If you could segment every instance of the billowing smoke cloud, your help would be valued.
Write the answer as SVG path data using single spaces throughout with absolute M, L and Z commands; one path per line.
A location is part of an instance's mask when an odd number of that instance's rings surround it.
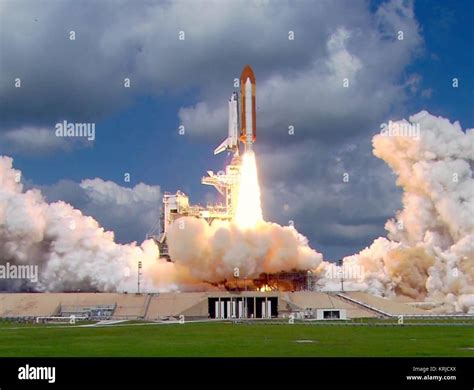
M 344 259 L 344 265 L 349 268 L 361 266 L 364 271 L 362 279 L 352 284 L 350 288 L 365 290 L 383 296 L 404 295 L 415 299 L 439 303 L 442 310 L 468 311 L 469 307 L 474 307 L 474 181 L 472 177 L 472 162 L 474 158 L 474 128 L 463 132 L 458 122 L 453 123 L 423 111 L 405 120 L 394 122 L 373 138 L 374 154 L 385 161 L 398 176 L 397 184 L 403 188 L 403 210 L 385 224 L 389 238 L 379 238 L 369 247 L 357 254 Z M 321 285 L 331 286 L 330 280 L 321 280 Z M 327 263 L 321 266 L 322 271 L 328 268 Z
M 167 237 L 171 257 L 179 267 L 185 267 L 194 278 L 211 282 L 217 282 L 234 277 L 236 267 L 239 276 L 245 278 L 256 278 L 262 273 L 273 273 L 284 271 L 314 269 L 322 262 L 322 255 L 311 249 L 308 245 L 307 239 L 290 226 L 284 227 L 274 223 L 266 222 L 261 222 L 253 229 L 240 229 L 234 222 L 215 221 L 209 226 L 205 221 L 189 217 L 178 219 L 171 226 Z
M 33 283 L 27 280 L 0 279 L 0 288 L 12 290 L 28 289 L 43 291 L 84 290 L 97 290 L 106 291 L 135 289 L 138 259 L 142 261 L 145 273 L 155 275 L 154 280 L 144 280 L 145 288 L 151 288 L 152 281 L 155 288 L 173 288 L 174 272 L 164 260 L 158 260 L 159 256 L 158 249 L 152 240 L 145 241 L 140 247 L 133 243 L 129 245 L 122 245 L 115 243 L 113 233 L 104 231 L 94 219 L 83 215 L 80 211 L 61 201 L 49 204 L 45 202 L 40 192 L 34 189 L 23 192 L 21 181 L 21 173 L 12 167 L 13 161 L 10 157 L 0 157 L 0 264 L 38 266 L 39 280 Z
M 322 261 L 322 256 L 308 247 L 307 240 L 292 228 L 262 222 L 257 230 L 241 231 L 232 223 L 216 222 L 209 226 L 205 221 L 192 218 L 184 218 L 177 221 L 170 227 L 169 244 L 174 264 L 159 258 L 159 250 L 153 240 L 146 240 L 139 247 L 134 243 L 127 245 L 116 244 L 114 234 L 106 231 L 91 217 L 84 216 L 80 211 L 61 201 L 47 204 L 39 190 L 34 189 L 23 192 L 21 173 L 13 168 L 13 160 L 8 157 L 0 157 L 0 264 L 37 266 L 39 270 L 39 281 L 0 279 L 0 288 L 11 290 L 62 291 L 67 290 L 136 291 L 138 261 L 142 261 L 143 269 L 142 287 L 144 291 L 197 290 L 214 289 L 212 285 L 204 282 L 217 282 L 233 277 L 235 268 L 239 268 L 242 276 L 255 277 L 264 271 L 269 273 L 287 270 L 315 268 Z

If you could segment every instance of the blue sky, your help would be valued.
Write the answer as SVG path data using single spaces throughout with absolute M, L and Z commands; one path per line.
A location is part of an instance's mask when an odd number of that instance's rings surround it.
M 425 83 L 433 89 L 433 95 L 427 104 L 413 100 L 413 110 L 428 109 L 434 113 L 455 120 L 459 120 L 464 128 L 472 128 L 474 120 L 473 100 L 474 76 L 472 70 L 474 66 L 473 44 L 474 34 L 471 20 L 474 13 L 474 3 L 470 1 L 440 2 L 424 1 L 415 2 L 415 14 L 420 24 L 425 42 L 425 55 L 413 62 L 411 69 L 422 75 Z M 451 79 L 456 77 L 460 80 L 459 89 L 452 89 Z
M 97 201 L 78 184 L 84 179 L 99 178 L 119 185 L 106 204 L 119 209 L 120 187 L 131 188 L 141 182 L 164 191 L 184 190 L 195 204 L 219 198 L 212 188 L 201 186 L 200 179 L 208 169 L 218 171 L 224 167 L 227 156 L 213 156 L 212 151 L 226 136 L 226 108 L 233 80 L 247 62 L 253 66 L 257 80 L 257 155 L 262 183 L 264 218 L 284 224 L 291 219 L 316 249 L 331 260 L 357 252 L 384 233 L 384 223 L 400 206 L 400 193 L 383 162 L 371 155 L 371 138 L 381 122 L 406 117 L 423 109 L 454 121 L 459 120 L 463 128 L 473 128 L 473 5 L 472 1 L 348 2 L 301 1 L 290 5 L 281 0 L 267 6 L 230 2 L 213 5 L 209 2 L 121 2 L 106 1 L 81 3 L 46 1 L 41 7 L 31 1 L 2 1 L 1 17 L 0 154 L 12 156 L 16 168 L 21 170 L 29 186 L 40 186 L 48 200 L 66 200 L 94 217 L 107 228 L 116 231 L 119 241 L 141 240 L 151 226 L 144 214 L 157 216 L 160 199 L 144 201 L 136 215 L 114 215 L 93 203 Z M 96 140 L 92 143 L 38 137 L 42 129 L 52 134 L 56 122 L 63 120 L 96 123 Z M 338 76 L 351 74 L 356 86 L 347 93 L 340 89 Z M 340 173 L 347 171 L 355 178 L 349 187 L 340 187 Z M 180 28 L 187 32 L 186 42 L 181 47 L 175 35 Z M 296 137 L 287 139 L 287 124 L 296 124 Z M 297 32 L 294 46 L 286 40 L 289 28 Z M 22 91 L 11 87 L 15 77 L 22 77 Z M 398 43 L 393 35 L 400 29 L 404 31 L 405 40 Z M 132 85 L 128 90 L 121 85 L 123 77 L 130 77 Z M 74 43 L 66 37 L 71 28 L 78 32 Z M 186 135 L 178 135 L 178 125 L 186 125 Z M 27 126 L 27 140 L 16 135 Z M 123 182 L 124 173 L 131 173 L 131 183 Z M 451 87 L 453 77 L 459 78 L 459 88 Z M 123 217 L 137 228 L 127 230 Z

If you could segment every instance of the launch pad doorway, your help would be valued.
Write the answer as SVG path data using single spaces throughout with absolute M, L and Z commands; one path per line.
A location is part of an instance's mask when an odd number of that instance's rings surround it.
M 208 298 L 209 318 L 215 319 L 262 318 L 273 318 L 278 317 L 278 297 L 254 296 L 255 297 L 250 296 L 242 297 L 238 296 L 232 297 L 212 297 Z

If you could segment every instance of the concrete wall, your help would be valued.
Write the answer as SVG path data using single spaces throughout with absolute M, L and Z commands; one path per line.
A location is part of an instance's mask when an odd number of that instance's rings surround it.
M 314 312 L 318 309 L 338 309 L 345 310 L 348 318 L 373 317 L 377 315 L 360 305 L 349 302 L 334 295 L 319 292 L 305 291 L 291 293 L 287 292 L 256 292 L 250 291 L 235 293 L 225 292 L 177 293 L 143 294 L 99 293 L 0 293 L 0 317 L 14 317 L 47 316 L 56 315 L 61 305 L 70 306 L 117 305 L 113 318 L 120 319 L 126 319 L 143 318 L 149 320 L 157 320 L 171 316 L 176 317 L 180 316 L 208 318 L 208 297 L 266 297 L 278 297 L 278 311 L 279 317 L 288 317 L 289 313 L 310 310 Z M 413 307 L 405 303 L 394 301 L 357 292 L 345 294 L 359 301 L 392 314 L 426 314 L 427 311 Z

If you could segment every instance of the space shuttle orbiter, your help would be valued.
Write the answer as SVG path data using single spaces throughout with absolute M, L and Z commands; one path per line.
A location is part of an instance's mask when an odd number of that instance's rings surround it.
M 238 95 L 235 91 L 231 96 L 228 103 L 229 110 L 228 129 L 228 137 L 214 150 L 214 154 L 217 154 L 225 150 L 237 151 L 238 147 L 238 133 L 239 129 L 238 104 Z

